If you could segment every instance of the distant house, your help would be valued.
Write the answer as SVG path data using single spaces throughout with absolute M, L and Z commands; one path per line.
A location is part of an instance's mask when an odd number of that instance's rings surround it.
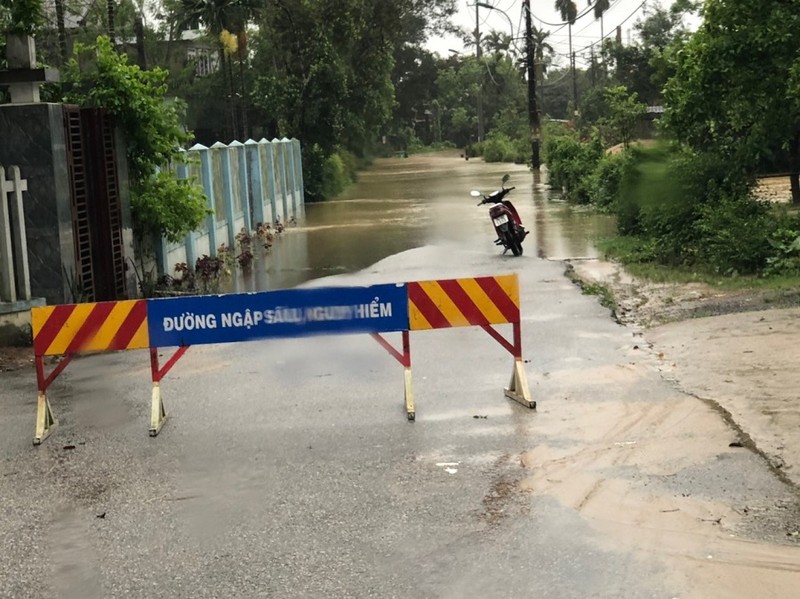
M 171 40 L 160 40 L 156 42 L 155 51 L 156 56 L 147 56 L 148 66 L 157 65 L 168 70 L 172 76 L 184 71 L 189 65 L 194 65 L 194 75 L 198 77 L 206 76 L 219 70 L 220 66 L 219 53 L 219 47 L 206 32 L 199 30 L 189 30 L 181 32 L 179 39 Z M 134 62 L 137 55 L 136 39 L 126 39 L 119 44 L 128 57 Z
M 148 66 L 159 65 L 174 75 L 184 71 L 189 65 L 194 65 L 194 75 L 200 77 L 205 76 L 217 71 L 220 67 L 218 45 L 206 32 L 199 30 L 182 31 L 178 39 L 172 40 L 160 40 L 153 44 L 149 39 L 146 45 Z M 63 18 L 67 56 L 71 55 L 75 41 L 93 42 L 87 36 L 88 32 L 98 30 L 96 6 L 91 0 L 80 2 L 64 2 Z M 44 31 L 37 38 L 37 45 L 41 50 L 42 56 L 49 59 L 52 64 L 58 53 L 58 27 L 54 0 L 43 0 L 45 23 Z M 118 27 L 116 41 L 119 49 L 128 54 L 130 61 L 135 63 L 137 59 L 136 41 L 129 23 L 127 28 Z

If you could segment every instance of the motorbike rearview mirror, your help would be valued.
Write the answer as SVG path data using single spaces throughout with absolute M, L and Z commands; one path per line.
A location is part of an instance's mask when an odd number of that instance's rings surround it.
M 473 190 L 469 194 L 473 197 L 482 197 L 481 191 Z
M 507 172 L 502 178 L 502 184 L 505 184 L 510 178 L 510 176 Z

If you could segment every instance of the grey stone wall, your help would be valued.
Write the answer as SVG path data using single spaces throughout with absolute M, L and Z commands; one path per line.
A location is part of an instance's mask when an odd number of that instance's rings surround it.
M 75 264 L 66 151 L 64 136 L 62 105 L 37 103 L 33 104 L 0 105 L 0 164 L 20 166 L 22 178 L 28 180 L 28 189 L 23 195 L 31 279 L 32 296 L 46 298 L 48 304 L 64 303 L 72 300 L 65 271 L 74 277 Z

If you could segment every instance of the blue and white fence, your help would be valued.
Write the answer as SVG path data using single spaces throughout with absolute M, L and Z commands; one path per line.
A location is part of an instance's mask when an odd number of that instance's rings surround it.
M 217 248 L 223 243 L 231 248 L 235 247 L 235 236 L 244 228 L 251 232 L 260 223 L 286 222 L 291 218 L 299 219 L 303 214 L 305 202 L 302 169 L 301 146 L 297 139 L 250 140 L 243 143 L 235 141 L 227 145 L 219 142 L 209 147 L 198 144 L 184 152 L 185 160 L 174 167 L 179 178 L 190 178 L 202 186 L 208 199 L 208 207 L 214 211 L 197 231 L 190 233 L 182 243 L 170 244 L 164 239 L 156 250 L 158 267 L 161 272 L 170 272 L 175 264 L 184 262 L 192 268 L 197 258 L 203 255 L 216 256 Z

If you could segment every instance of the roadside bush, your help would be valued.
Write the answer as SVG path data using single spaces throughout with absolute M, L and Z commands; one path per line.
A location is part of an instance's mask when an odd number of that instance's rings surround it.
M 497 134 L 491 134 L 483 143 L 483 157 L 486 162 L 513 162 L 519 164 L 523 164 L 528 161 L 530 152 L 530 144 L 524 139 L 513 139 L 504 134 L 501 133 Z
M 483 148 L 484 142 L 476 142 L 468 144 L 465 148 L 465 155 L 467 158 L 471 158 L 483 155 Z
M 776 221 L 769 213 L 769 206 L 765 203 L 755 201 L 748 197 L 724 198 L 719 201 L 702 205 L 696 228 L 699 235 L 697 250 L 700 260 L 717 272 L 728 275 L 757 273 L 762 271 L 766 266 L 773 249 L 770 243 L 770 238 L 774 232 Z
M 775 228 L 768 240 L 771 247 L 771 254 L 767 259 L 767 264 L 763 274 L 769 276 L 776 276 L 785 275 L 796 276 L 800 275 L 800 215 L 789 216 L 783 211 L 777 218 Z
M 591 188 L 590 175 L 594 171 L 603 155 L 603 151 L 599 138 L 595 136 L 588 142 L 582 142 L 575 133 L 553 137 L 549 137 L 545 142 L 550 187 L 561 190 L 565 199 L 579 203 L 589 203 L 591 199 Z
M 620 152 L 615 154 L 606 154 L 600 159 L 591 175 L 588 184 L 591 202 L 601 210 L 608 211 L 618 196 L 623 177 L 631 165 L 631 156 L 629 152 Z
M 505 134 L 495 134 L 487 138 L 483 144 L 483 157 L 485 162 L 505 162 L 512 153 L 512 148 L 510 140 Z
M 328 157 L 325 161 L 323 167 L 323 194 L 325 198 L 332 198 L 338 195 L 350 184 L 351 180 L 348 174 L 346 165 L 340 154 L 336 153 Z

